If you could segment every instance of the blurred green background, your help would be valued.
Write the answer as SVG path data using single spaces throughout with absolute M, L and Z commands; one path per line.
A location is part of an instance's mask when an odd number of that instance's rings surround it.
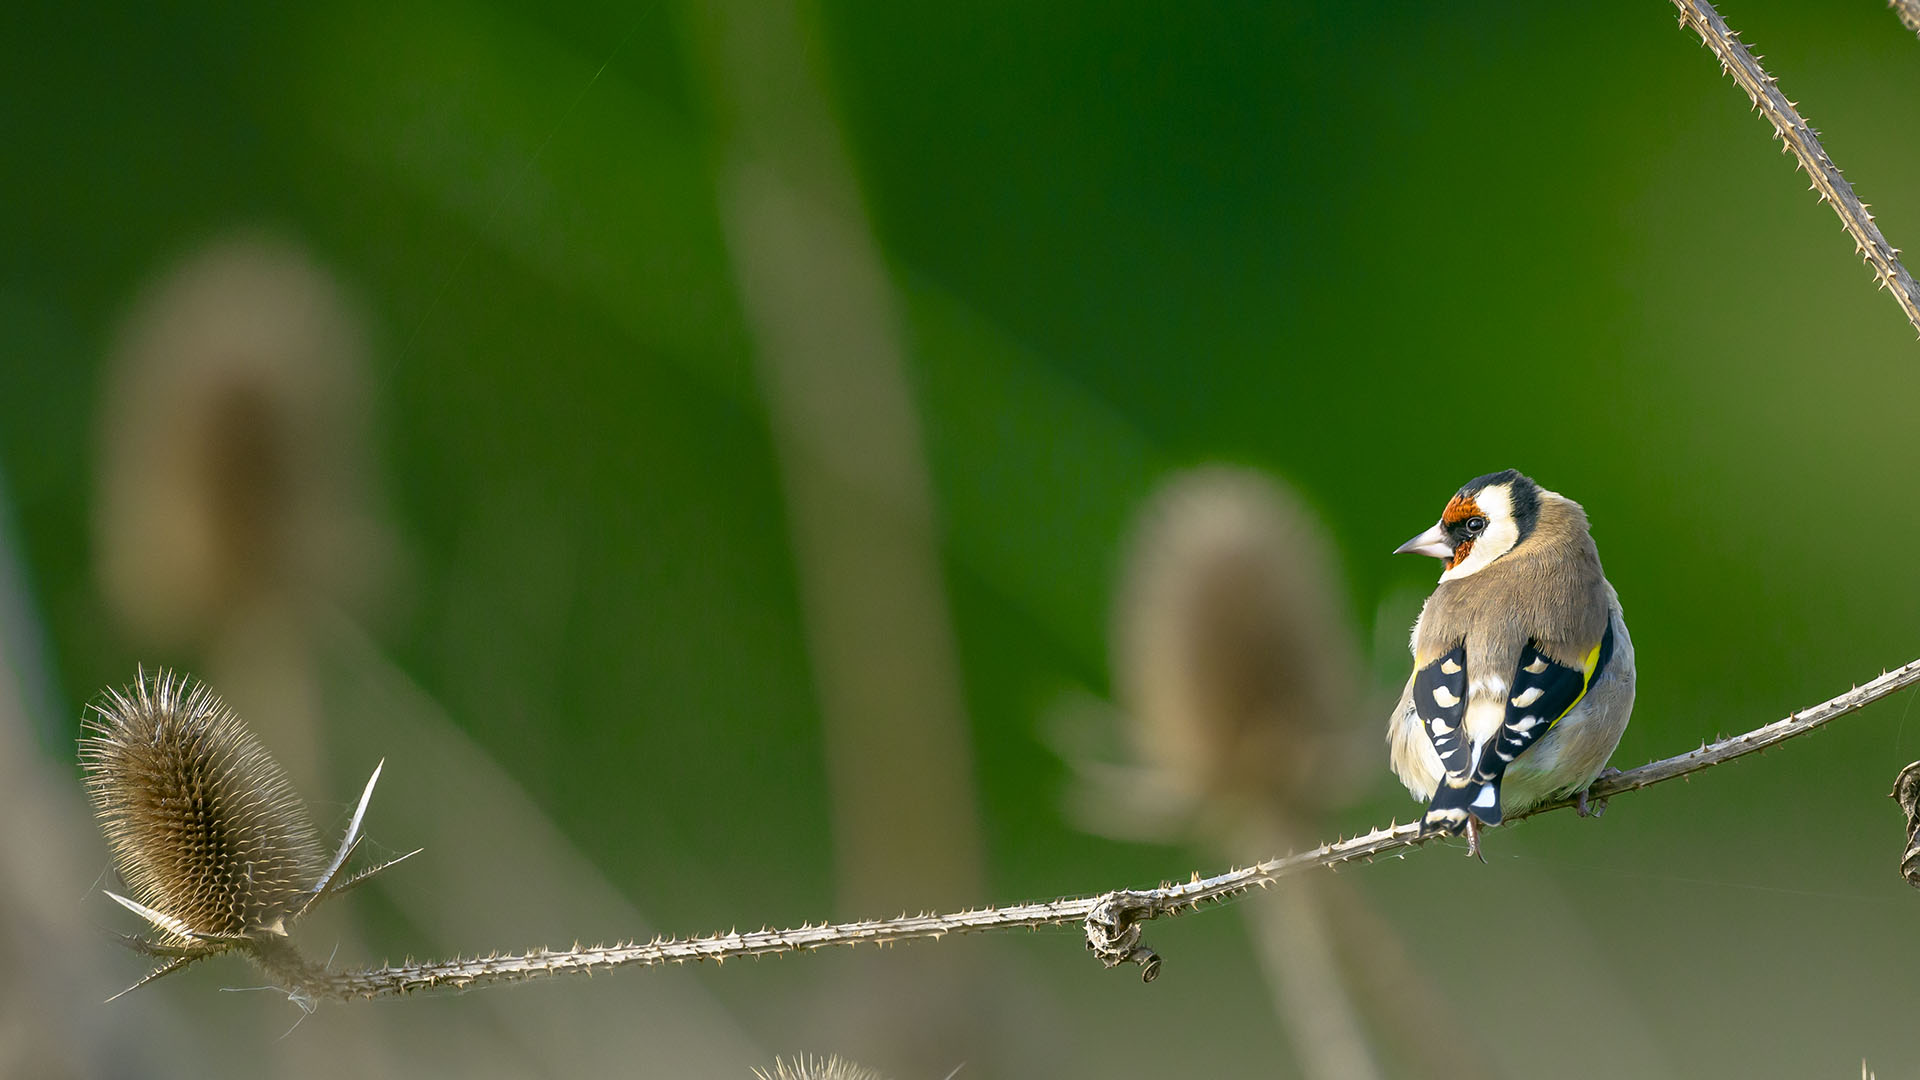
M 946 6 L 831 0 L 789 8 L 384 2 L 297 6 L 16 5 L 0 63 L 0 474 L 16 571 L 8 642 L 26 726 L 75 849 L 10 849 L 8 877 L 41 882 L 82 923 L 122 924 L 88 882 L 107 862 L 81 806 L 71 743 L 87 700 L 161 662 L 212 678 L 280 751 L 268 666 L 304 689 L 311 754 L 285 750 L 324 830 L 335 828 L 374 759 L 388 759 L 370 830 L 381 844 L 428 853 L 340 907 L 341 962 L 874 915 L 838 875 L 827 611 L 861 570 L 813 573 L 822 544 L 853 560 L 924 536 L 939 602 L 912 625 L 952 684 L 894 690 L 958 722 L 960 862 L 907 873 L 890 905 L 942 909 L 1143 885 L 1222 864 L 1208 847 L 1092 837 L 1062 814 L 1073 771 L 1046 734 L 1063 701 L 1112 696 L 1107 627 L 1119 558 L 1137 505 L 1177 468 L 1229 460 L 1283 477 L 1324 521 L 1376 699 L 1404 679 L 1404 635 L 1436 568 L 1387 556 L 1471 476 L 1513 465 L 1585 504 L 1639 650 L 1639 707 L 1614 762 L 1628 766 L 1771 720 L 1920 655 L 1920 504 L 1907 494 L 1920 446 L 1920 345 L 1746 101 L 1668 6 L 1544 5 L 993 3 Z M 1619 800 L 1598 825 L 1561 813 L 1490 836 L 1486 867 L 1441 849 L 1342 873 L 1472 1047 L 1458 1060 L 1390 1047 L 1404 1014 L 1363 1010 L 1388 1074 L 1852 1075 L 1863 1057 L 1885 1077 L 1914 1066 L 1909 958 L 1920 939 L 1920 899 L 1895 874 L 1902 827 L 1885 791 L 1920 746 L 1906 696 L 1759 758 Z M 83 968 L 55 1061 L 74 1075 L 298 1074 L 353 1045 L 365 1071 L 739 1076 L 777 1051 L 836 1051 L 900 1075 L 1292 1075 L 1297 1068 L 1239 918 L 1218 910 L 1149 929 L 1167 967 L 1156 984 L 1097 968 L 1071 929 L 321 1010 L 283 1040 L 298 1012 L 271 996 L 215 994 L 255 978 L 230 960 L 98 1006 L 140 968 L 96 934 L 52 955 L 22 950 L 19 972 Z M 131 312 L 177 262 L 239 233 L 301 251 L 364 337 L 365 509 L 381 538 L 342 597 L 272 616 L 280 631 L 142 636 L 102 585 L 103 485 L 119 430 L 106 408 Z M 1920 244 L 1920 44 L 1880 4 L 1744 0 L 1723 10 L 1807 114 L 1895 243 Z M 886 496 L 808 497 L 837 427 L 782 401 L 862 391 L 832 381 L 878 370 L 905 380 L 877 442 L 912 492 L 895 533 Z M 476 749 L 556 831 L 473 837 L 486 854 L 454 867 L 405 807 L 454 765 L 429 745 Z M 610 889 L 595 908 L 513 900 L 538 835 L 570 846 Z M 1352 832 L 1415 811 L 1380 755 L 1370 788 L 1314 827 Z M 957 1030 L 923 1063 L 916 1030 L 873 1035 L 874 1000 L 908 1001 Z M 757 176 L 799 197 L 794 230 L 764 229 Z M 411 743 L 379 705 L 406 698 L 450 742 Z M 408 906 L 407 887 L 478 920 L 476 941 Z M 710 1030 L 642 1005 L 580 1020 L 620 993 L 696 1010 Z M 809 365 L 848 331 L 878 366 Z M 903 974 L 946 963 L 944 1000 Z M 476 1015 L 560 1016 L 483 1033 Z M 1351 717 L 1371 749 L 1385 711 Z

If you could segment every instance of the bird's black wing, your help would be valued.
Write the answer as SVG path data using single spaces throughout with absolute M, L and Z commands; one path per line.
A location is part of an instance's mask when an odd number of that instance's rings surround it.
M 1583 698 L 1593 681 L 1606 667 L 1614 645 L 1611 621 L 1601 639 L 1585 656 L 1581 665 L 1574 668 L 1551 661 L 1539 648 L 1537 642 L 1531 641 L 1520 657 L 1502 727 L 1497 736 L 1486 745 L 1474 770 L 1474 780 L 1485 784 L 1500 778 L 1510 763 L 1542 737 Z
M 1413 679 L 1412 705 L 1438 755 L 1447 776 L 1456 780 L 1464 779 L 1473 768 L 1468 744 L 1462 729 L 1466 703 L 1465 647 L 1464 642 L 1417 672 Z

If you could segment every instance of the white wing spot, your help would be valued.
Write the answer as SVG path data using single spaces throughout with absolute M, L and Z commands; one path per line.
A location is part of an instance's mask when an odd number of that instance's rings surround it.
M 1473 805 L 1477 807 L 1492 807 L 1497 794 L 1491 785 L 1482 787 L 1473 801 Z
M 1536 686 L 1528 688 L 1520 694 L 1511 699 L 1512 705 L 1523 708 L 1531 705 L 1543 695 L 1544 689 Z
M 1428 721 L 1431 732 L 1437 738 L 1449 735 L 1456 729 L 1437 717 Z
M 1461 665 L 1449 658 L 1443 660 L 1441 666 L 1442 673 L 1449 675 L 1457 674 L 1462 670 Z
M 1535 660 L 1524 667 L 1524 671 L 1531 674 L 1542 674 L 1548 669 L 1548 662 L 1544 656 L 1536 656 Z
M 1443 708 L 1451 708 L 1457 705 L 1460 699 L 1457 695 L 1445 686 L 1439 686 L 1433 690 L 1432 695 L 1437 703 Z
M 1540 718 L 1536 716 L 1527 716 L 1507 726 L 1516 733 L 1524 733 L 1530 730 L 1540 722 Z

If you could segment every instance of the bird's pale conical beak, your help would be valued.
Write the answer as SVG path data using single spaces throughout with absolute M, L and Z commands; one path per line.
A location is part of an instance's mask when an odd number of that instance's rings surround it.
M 1441 523 L 1436 523 L 1433 527 L 1406 542 L 1395 550 L 1393 554 L 1414 553 L 1444 559 L 1452 557 L 1456 548 Z

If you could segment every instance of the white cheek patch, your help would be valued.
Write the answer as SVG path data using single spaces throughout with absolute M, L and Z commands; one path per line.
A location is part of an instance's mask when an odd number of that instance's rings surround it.
M 1512 549 L 1518 542 L 1518 526 L 1514 519 L 1510 494 L 1505 487 L 1488 487 L 1475 495 L 1474 500 L 1489 523 L 1487 528 L 1474 540 L 1466 558 L 1441 574 L 1440 581 L 1462 578 L 1477 572 Z

